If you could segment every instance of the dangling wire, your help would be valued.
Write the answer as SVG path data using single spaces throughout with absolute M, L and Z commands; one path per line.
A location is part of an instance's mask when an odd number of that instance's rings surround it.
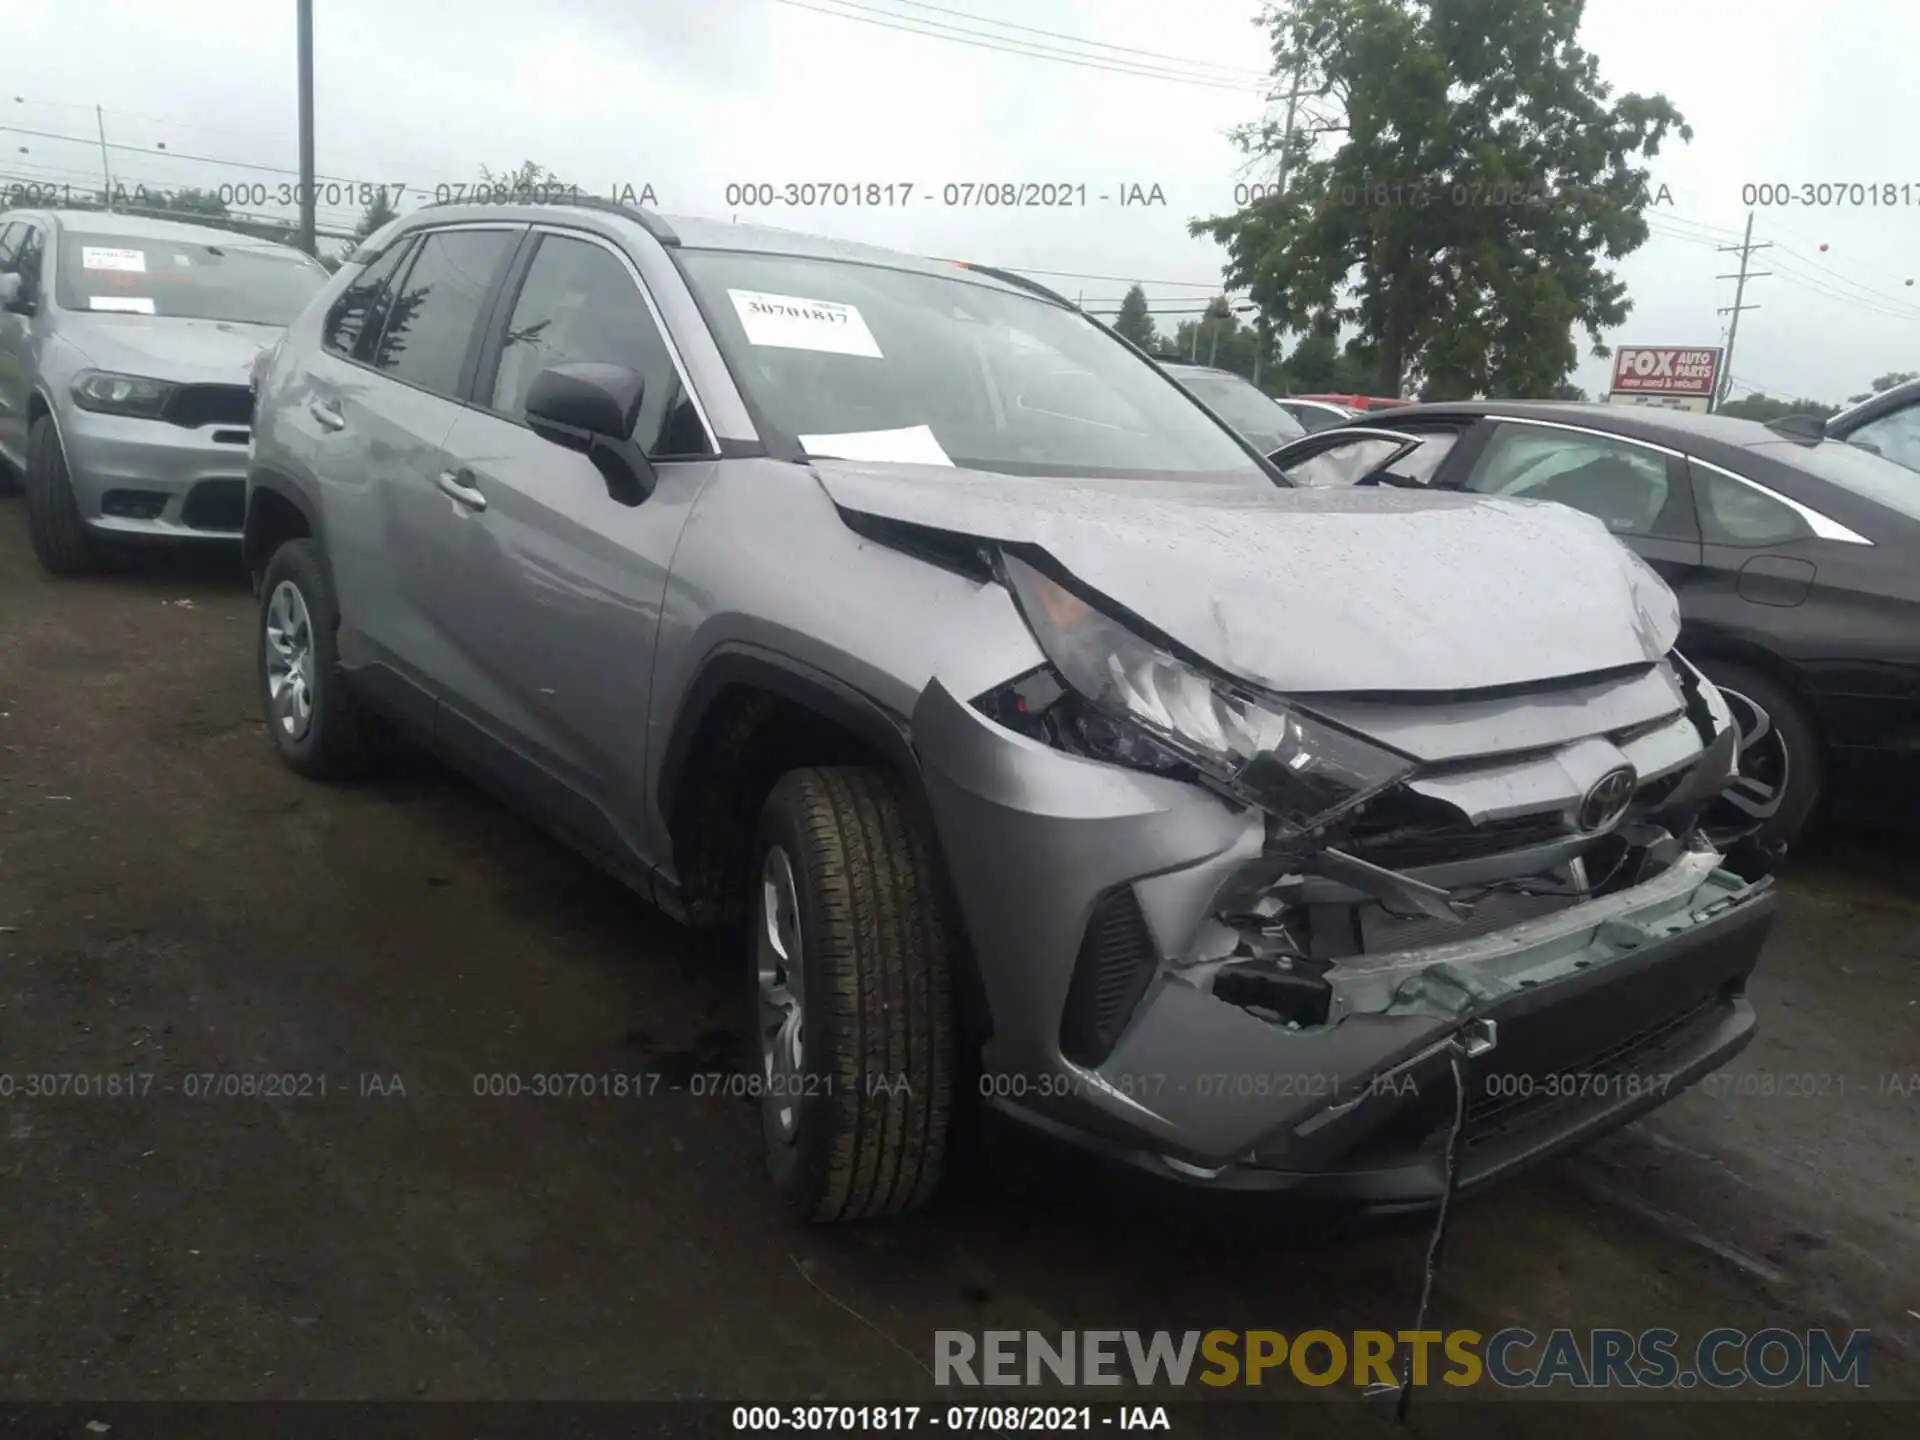
M 1465 1064 L 1467 1049 L 1462 1033 L 1456 1032 L 1449 1044 L 1448 1057 L 1454 1086 L 1455 1114 L 1445 1153 L 1445 1180 L 1435 1224 L 1427 1250 L 1422 1288 L 1413 1328 L 1416 1333 L 1423 1329 L 1440 1260 L 1452 1202 L 1458 1184 L 1459 1150 L 1465 1126 L 1467 1079 Z M 1404 1426 L 1407 1422 L 1412 1395 L 1413 1351 L 1410 1345 L 1401 1365 L 1401 1380 L 1396 1407 L 1396 1420 Z

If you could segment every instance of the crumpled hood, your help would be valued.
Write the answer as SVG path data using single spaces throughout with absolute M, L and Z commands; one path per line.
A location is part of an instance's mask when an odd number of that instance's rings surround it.
M 1595 518 L 1556 504 L 1382 487 L 1332 490 L 1010 477 L 947 467 L 813 460 L 810 465 L 837 506 L 849 511 L 979 538 L 1036 545 L 1094 596 L 1106 596 L 1225 671 L 1280 693 L 1467 690 L 1531 683 L 1658 660 L 1679 632 L 1677 604 L 1666 585 Z
M 276 343 L 285 327 L 236 322 L 120 315 L 88 316 L 83 323 L 66 326 L 62 335 L 97 368 L 125 372 L 178 383 L 249 384 L 251 362 L 260 351 Z

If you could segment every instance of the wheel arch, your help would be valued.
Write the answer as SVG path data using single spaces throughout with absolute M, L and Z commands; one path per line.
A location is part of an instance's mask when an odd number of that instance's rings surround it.
M 277 470 L 256 466 L 248 476 L 246 515 L 243 523 L 242 550 L 245 564 L 257 584 L 276 550 L 289 540 L 308 537 L 316 541 L 324 564 L 328 564 L 320 519 L 320 508 L 297 481 Z M 329 564 L 327 579 L 332 579 Z
M 1790 662 L 1759 643 L 1718 630 L 1683 628 L 1678 648 L 1688 660 L 1703 669 L 1718 661 L 1756 671 L 1780 686 L 1799 704 L 1823 753 L 1828 749 L 1825 723 L 1818 700 L 1797 668 Z
M 854 686 L 803 662 L 747 645 L 722 645 L 707 657 L 693 677 L 662 752 L 656 790 L 687 922 L 700 928 L 727 928 L 740 923 L 753 829 L 766 798 L 782 775 L 808 765 L 877 765 L 894 773 L 911 813 L 932 844 L 957 942 L 953 980 L 960 1023 L 969 1038 L 983 1038 L 990 1030 L 984 992 L 952 886 L 938 828 L 934 821 L 906 719 Z

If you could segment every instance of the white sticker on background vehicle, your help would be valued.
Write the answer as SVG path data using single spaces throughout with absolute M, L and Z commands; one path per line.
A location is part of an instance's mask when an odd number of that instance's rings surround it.
M 872 358 L 884 358 L 860 311 L 852 305 L 776 294 L 729 289 L 730 296 L 749 342 L 755 346 L 807 350 Z
M 952 462 L 929 427 L 921 425 L 899 429 L 819 435 L 800 435 L 799 440 L 809 454 L 817 457 L 853 460 L 952 466 Z
M 151 315 L 156 313 L 154 300 L 148 297 L 95 296 L 89 299 L 89 309 L 97 311 Z
M 146 269 L 145 251 L 137 249 L 111 248 L 82 246 L 82 268 L 93 270 L 105 270 L 144 273 Z

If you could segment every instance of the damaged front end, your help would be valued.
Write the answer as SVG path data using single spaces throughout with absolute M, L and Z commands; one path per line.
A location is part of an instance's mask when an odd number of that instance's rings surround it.
M 1698 815 L 1735 773 L 1735 728 L 1714 689 L 1679 655 L 1557 681 L 1459 693 L 1276 696 L 1215 671 L 1140 621 L 1044 572 L 1045 556 L 999 553 L 998 566 L 1047 663 L 965 701 L 934 679 L 914 716 L 914 736 L 979 965 L 991 1020 L 982 1093 L 1003 1113 L 1163 1174 L 1224 1187 L 1326 1190 L 1385 1209 L 1431 1204 L 1441 1189 L 1440 1150 L 1454 1105 L 1447 1053 L 1461 1043 L 1468 1054 L 1466 1187 L 1622 1124 L 1726 1061 L 1752 1034 L 1744 986 L 1772 920 L 1771 889 L 1730 874 L 1697 828 Z

